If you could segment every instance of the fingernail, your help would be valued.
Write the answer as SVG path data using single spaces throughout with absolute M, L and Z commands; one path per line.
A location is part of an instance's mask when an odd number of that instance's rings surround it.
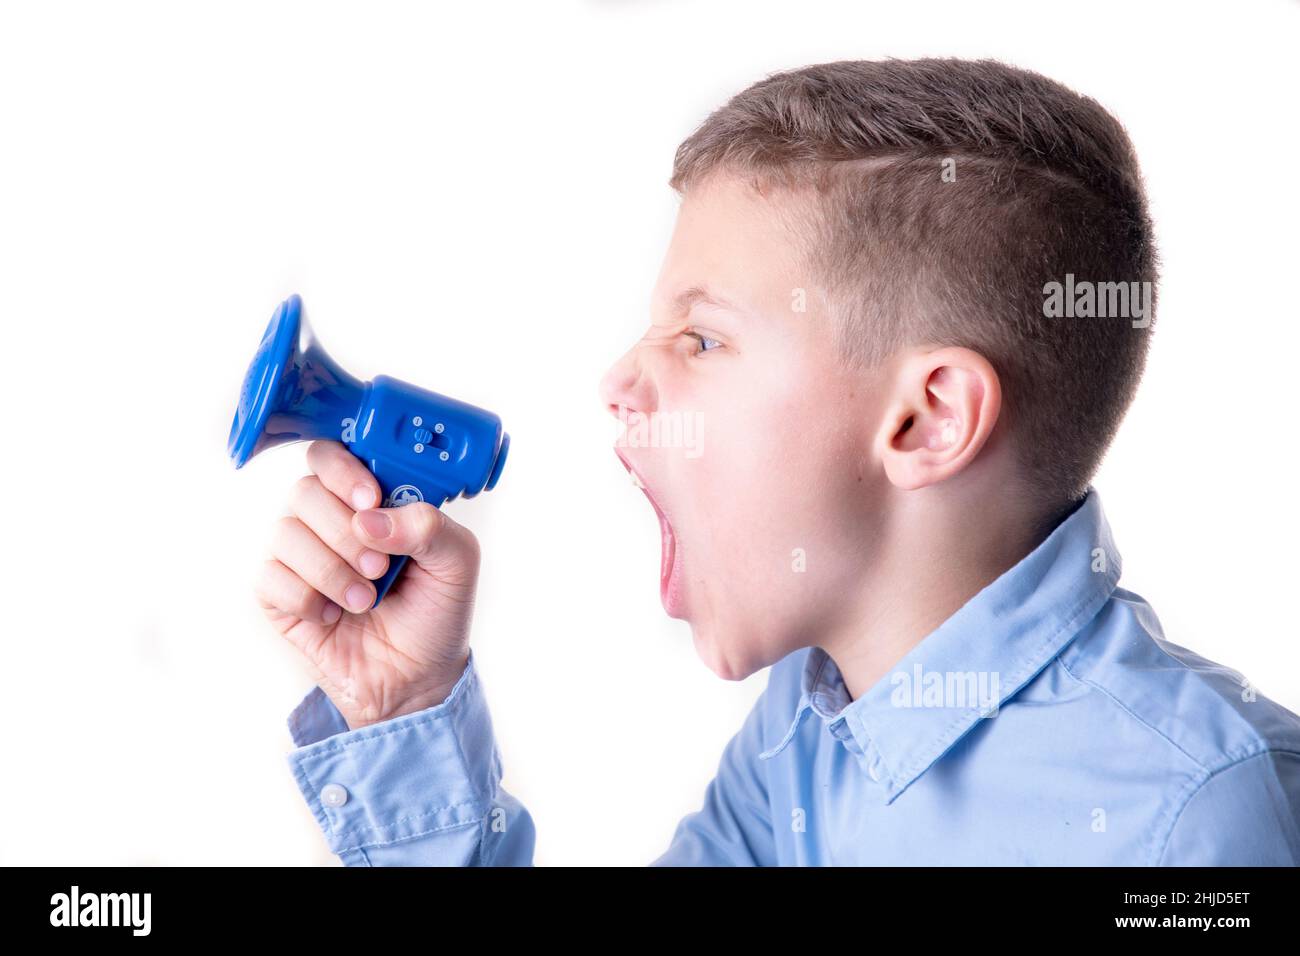
M 370 487 L 364 484 L 358 484 L 354 489 L 352 496 L 353 507 L 358 511 L 370 508 L 374 502 L 374 498 L 373 493 Z
M 332 624 L 338 621 L 342 614 L 342 608 L 330 601 L 323 612 L 323 619 L 325 624 Z
M 347 588 L 344 596 L 345 602 L 354 612 L 361 612 L 366 610 L 370 607 L 371 599 L 367 588 L 359 584 L 353 584 Z
M 382 509 L 372 509 L 359 512 L 361 526 L 366 533 L 375 538 L 385 538 L 391 533 L 392 527 L 391 517 Z
M 362 573 L 369 577 L 375 577 L 381 574 L 386 566 L 386 555 L 370 550 L 365 550 L 360 554 L 359 563 Z

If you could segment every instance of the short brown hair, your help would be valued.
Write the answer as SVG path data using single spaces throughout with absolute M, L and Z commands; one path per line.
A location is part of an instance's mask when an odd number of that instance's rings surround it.
M 775 73 L 738 94 L 711 115 L 677 150 L 670 186 L 682 193 L 717 172 L 744 177 L 760 191 L 771 185 L 811 191 L 815 201 L 803 204 L 806 266 L 826 294 L 843 360 L 868 368 L 908 344 L 960 345 L 980 352 L 998 371 L 1004 395 L 1003 415 L 1030 491 L 1045 504 L 1072 502 L 1083 495 L 1133 396 L 1144 366 L 1152 326 L 1138 328 L 1127 318 L 1050 318 L 1043 305 L 1050 282 L 1148 282 L 1152 312 L 1158 260 L 1136 155 L 1122 126 L 1100 105 L 1043 76 L 990 60 L 924 59 L 835 62 Z M 940 175 L 945 162 L 956 178 Z

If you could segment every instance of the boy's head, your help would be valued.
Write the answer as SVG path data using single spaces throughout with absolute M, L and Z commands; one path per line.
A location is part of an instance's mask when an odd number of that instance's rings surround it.
M 683 195 L 676 228 L 653 295 L 651 327 L 604 377 L 602 398 L 630 427 L 619 454 L 645 485 L 664 524 L 664 604 L 671 615 L 690 620 L 700 654 L 723 677 L 741 678 L 803 645 L 841 642 L 883 610 L 914 562 L 980 561 L 1003 544 L 1031 542 L 1083 494 L 1133 395 L 1146 358 L 1157 261 L 1137 162 L 1123 128 L 1096 103 L 1038 75 L 986 60 L 836 62 L 773 75 L 745 90 L 709 117 L 678 149 L 670 184 Z

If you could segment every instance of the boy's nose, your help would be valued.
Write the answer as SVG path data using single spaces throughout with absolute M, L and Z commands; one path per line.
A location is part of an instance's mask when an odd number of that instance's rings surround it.
M 601 400 L 614 418 L 620 418 L 620 406 L 645 414 L 652 411 L 655 398 L 655 389 L 635 355 L 635 350 L 630 350 L 606 372 L 600 383 L 599 391 Z

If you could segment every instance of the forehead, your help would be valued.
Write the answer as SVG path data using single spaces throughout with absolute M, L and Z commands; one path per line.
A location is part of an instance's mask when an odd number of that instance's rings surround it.
M 690 300 L 691 289 L 703 288 L 740 304 L 751 304 L 758 307 L 775 299 L 788 300 L 792 288 L 800 285 L 796 237 L 791 227 L 791 196 L 760 194 L 755 188 L 737 179 L 716 177 L 691 188 L 684 195 L 655 289 L 655 300 L 666 309 Z

